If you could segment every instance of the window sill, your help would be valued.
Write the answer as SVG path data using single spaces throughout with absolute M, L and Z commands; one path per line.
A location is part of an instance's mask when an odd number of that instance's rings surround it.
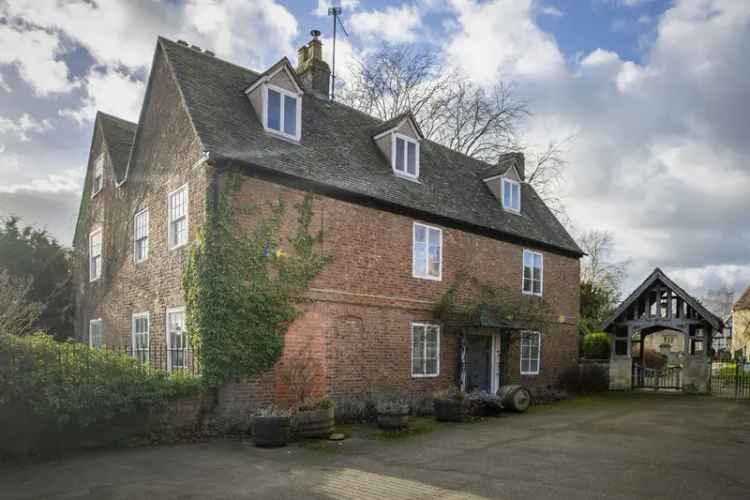
M 99 276 L 95 278 L 89 280 L 89 283 L 93 283 L 99 281 L 101 277 L 102 276 Z
M 543 297 L 543 293 L 538 293 L 522 291 L 522 294 L 526 296 L 539 297 Z
M 281 139 L 292 144 L 300 145 L 301 141 L 301 133 L 300 137 L 292 136 L 276 130 L 267 128 L 264 127 L 265 132 L 269 135 L 275 138 Z
M 439 373 L 435 374 L 427 375 L 413 374 L 410 376 L 413 378 L 435 378 L 439 377 Z
M 422 184 L 417 176 L 412 176 L 393 169 L 394 173 L 395 176 L 399 178 L 413 182 L 417 184 Z
M 142 264 L 148 261 L 148 258 L 145 258 L 141 260 L 134 260 L 134 264 L 137 265 Z M 174 248 L 178 248 L 180 247 L 176 247 Z
M 442 276 L 437 277 L 429 276 L 422 276 L 414 275 L 414 274 L 411 276 L 415 279 L 425 280 L 430 281 L 434 281 L 438 282 L 442 281 Z
M 186 242 L 179 244 L 175 246 L 171 247 L 168 248 L 168 252 L 172 252 L 180 249 L 188 245 L 188 244 L 187 240 Z
M 539 374 L 539 372 L 521 372 L 520 375 L 523 376 L 538 376 Z

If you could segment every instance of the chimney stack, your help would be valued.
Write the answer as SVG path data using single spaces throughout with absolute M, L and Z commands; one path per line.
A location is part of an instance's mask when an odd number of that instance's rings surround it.
M 306 46 L 301 47 L 298 51 L 298 63 L 296 71 L 306 90 L 321 98 L 328 99 L 329 97 L 330 78 L 331 74 L 330 68 L 327 63 L 323 60 L 322 53 L 322 43 L 319 39 L 321 32 L 317 30 L 312 30 L 311 34 L 313 38 Z

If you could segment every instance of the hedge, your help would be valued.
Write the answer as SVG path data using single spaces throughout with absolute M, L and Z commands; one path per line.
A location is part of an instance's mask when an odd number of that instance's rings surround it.
M 583 343 L 583 348 L 584 356 L 588 359 L 609 359 L 610 355 L 610 339 L 607 333 L 601 332 L 597 332 L 593 333 L 590 333 L 584 336 Z
M 176 373 L 168 374 L 138 365 L 135 360 L 123 354 L 94 349 L 74 341 L 58 342 L 48 335 L 38 334 L 27 337 L 17 337 L 0 334 L 0 420 L 4 428 L 2 433 L 12 436 L 14 432 L 22 433 L 33 428 L 43 429 L 46 433 L 63 432 L 69 434 L 145 410 L 151 410 L 174 400 L 197 394 L 202 386 L 201 379 Z

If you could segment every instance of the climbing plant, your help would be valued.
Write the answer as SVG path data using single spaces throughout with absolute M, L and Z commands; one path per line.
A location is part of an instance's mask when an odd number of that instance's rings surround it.
M 332 258 L 319 250 L 322 232 L 310 233 L 313 214 L 312 196 L 308 195 L 297 206 L 297 224 L 289 237 L 282 237 L 281 232 L 286 207 L 282 199 L 270 204 L 268 214 L 263 214 L 259 207 L 248 209 L 234 209 L 222 193 L 214 201 L 214 208 L 209 210 L 208 221 L 192 251 L 183 276 L 183 287 L 187 312 L 187 325 L 194 348 L 200 357 L 203 377 L 210 384 L 217 385 L 232 380 L 261 373 L 271 368 L 283 352 L 283 335 L 299 313 L 298 305 L 303 301 L 310 283 Z M 256 222 L 251 229 L 241 228 L 238 221 L 248 216 Z M 228 192 L 238 189 L 237 178 L 229 178 Z

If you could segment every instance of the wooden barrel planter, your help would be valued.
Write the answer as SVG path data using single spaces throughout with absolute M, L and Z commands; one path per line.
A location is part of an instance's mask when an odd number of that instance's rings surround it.
M 254 416 L 252 428 L 253 436 L 253 440 L 256 446 L 263 447 L 275 447 L 286 446 L 289 440 L 290 422 L 290 418 L 285 416 Z
M 327 438 L 333 433 L 335 421 L 334 418 L 334 407 L 328 408 L 300 411 L 295 414 L 295 422 L 297 431 L 301 438 Z
M 434 401 L 434 413 L 437 420 L 445 422 L 460 422 L 464 421 L 464 416 L 465 416 L 463 400 L 459 399 L 448 399 L 436 398 Z
M 531 394 L 527 389 L 519 385 L 506 385 L 501 387 L 498 393 L 502 400 L 502 405 L 504 409 L 508 409 L 519 413 L 524 412 L 528 409 L 531 403 Z
M 407 428 L 409 424 L 409 404 L 389 404 L 378 408 L 377 422 L 379 427 L 385 430 L 395 430 Z

